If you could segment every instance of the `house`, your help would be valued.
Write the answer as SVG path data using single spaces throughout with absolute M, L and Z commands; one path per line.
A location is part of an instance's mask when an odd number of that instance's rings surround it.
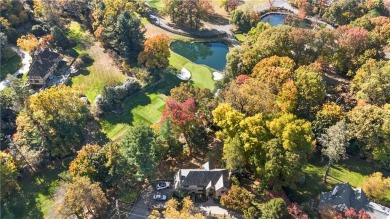
M 342 212 L 347 209 L 354 208 L 356 211 L 363 210 L 369 214 L 371 218 L 382 219 L 390 219 L 390 208 L 377 204 L 368 200 L 363 190 L 360 188 L 353 189 L 349 183 L 345 183 L 341 184 L 337 184 L 332 191 L 328 192 L 322 192 L 320 196 L 320 200 L 319 207 L 320 209 L 327 206 L 331 207 L 337 211 Z
M 209 161 L 199 169 L 180 169 L 175 175 L 174 183 L 175 189 L 184 189 L 196 194 L 204 194 L 208 196 L 212 196 L 216 198 L 220 198 L 223 194 L 229 190 L 230 186 L 230 172 L 225 169 L 210 169 Z
M 56 68 L 61 59 L 61 55 L 55 52 L 48 49 L 44 49 L 43 51 L 37 51 L 34 57 L 33 58 L 33 62 L 28 73 L 27 78 L 30 85 L 41 86 L 45 85 L 46 81 L 52 74 Z

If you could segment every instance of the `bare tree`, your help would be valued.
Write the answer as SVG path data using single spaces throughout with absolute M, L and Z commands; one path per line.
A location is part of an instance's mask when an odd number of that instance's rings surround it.
M 323 146 L 322 150 L 322 154 L 329 159 L 327 167 L 325 172 L 324 179 L 325 183 L 331 166 L 332 165 L 342 159 L 344 159 L 347 157 L 346 153 L 346 149 L 349 144 L 347 135 L 347 131 L 346 124 L 345 120 L 342 120 L 327 129 L 324 134 L 323 133 L 319 139 L 319 141 Z

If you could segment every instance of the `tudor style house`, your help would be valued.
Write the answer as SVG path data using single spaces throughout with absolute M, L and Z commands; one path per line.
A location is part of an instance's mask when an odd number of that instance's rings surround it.
M 199 169 L 181 169 L 177 172 L 175 176 L 174 183 L 175 189 L 184 189 L 190 192 L 198 194 L 204 194 L 208 196 L 212 196 L 216 198 L 220 198 L 223 194 L 229 190 L 230 186 L 230 177 L 231 173 L 225 169 L 210 169 L 208 161 Z
M 61 55 L 55 52 L 48 49 L 44 49 L 43 51 L 37 51 L 33 58 L 33 63 L 32 63 L 29 71 L 27 77 L 29 84 L 35 86 L 41 86 L 45 85 L 46 81 L 53 73 L 61 59 Z

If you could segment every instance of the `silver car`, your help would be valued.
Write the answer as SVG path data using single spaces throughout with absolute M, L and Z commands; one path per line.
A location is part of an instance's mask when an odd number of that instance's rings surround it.
M 166 197 L 168 196 L 160 194 L 156 194 L 154 195 L 153 196 L 154 201 L 155 200 L 164 201 L 168 198 Z
M 160 182 L 162 183 L 158 183 L 156 186 L 157 191 L 158 190 L 162 190 L 170 187 L 170 182 Z

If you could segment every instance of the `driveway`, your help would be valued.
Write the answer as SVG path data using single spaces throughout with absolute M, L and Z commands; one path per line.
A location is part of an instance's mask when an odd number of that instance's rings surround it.
M 217 203 L 215 203 L 213 199 L 209 199 L 207 202 L 203 203 L 195 203 L 195 206 L 199 208 L 201 211 L 206 213 L 207 216 L 210 212 L 212 214 L 223 215 L 228 215 L 232 218 L 242 219 L 244 217 L 240 214 L 226 209 L 224 207 Z
M 170 188 L 157 191 L 155 188 L 156 182 L 154 183 L 143 190 L 142 191 L 137 201 L 133 207 L 131 212 L 127 218 L 128 219 L 135 219 L 148 218 L 149 215 L 151 211 L 151 206 L 162 203 L 163 205 L 166 201 L 157 201 L 152 199 L 153 195 L 157 193 L 159 193 L 167 196 L 167 200 L 171 199 L 173 191 L 172 185 L 172 183 Z
M 139 196 L 137 201 L 134 205 L 131 212 L 127 218 L 128 219 L 143 219 L 147 218 L 150 213 L 150 210 L 148 206 L 150 196 L 153 194 L 154 190 L 152 186 L 149 186 L 141 192 L 140 196 Z
M 11 49 L 17 53 L 17 55 L 19 55 L 22 60 L 21 61 L 22 64 L 21 67 L 12 75 L 15 76 L 15 77 L 20 74 L 23 74 L 27 73 L 30 67 L 32 60 L 32 58 L 28 52 L 20 50 L 19 48 L 15 46 L 11 46 Z M 3 90 L 7 85 L 7 80 L 4 80 L 0 82 L 0 90 Z

